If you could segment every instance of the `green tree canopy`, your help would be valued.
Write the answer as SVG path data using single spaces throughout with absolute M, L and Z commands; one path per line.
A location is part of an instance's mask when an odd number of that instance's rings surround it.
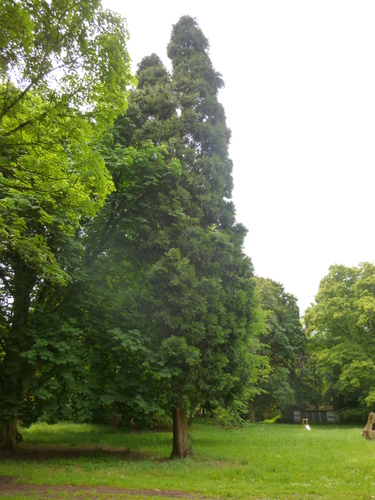
M 0 446 L 12 447 L 15 439 L 8 434 L 9 422 L 21 410 L 30 380 L 35 374 L 35 364 L 29 363 L 26 353 L 38 345 L 38 337 L 30 333 L 29 325 L 30 312 L 34 313 L 40 294 L 45 294 L 52 283 L 64 284 L 70 279 L 66 259 L 73 254 L 71 237 L 79 230 L 81 218 L 94 216 L 103 204 L 108 193 L 113 190 L 113 184 L 97 145 L 102 133 L 126 107 L 126 86 L 132 82 L 129 59 L 126 49 L 127 34 L 122 18 L 108 11 L 103 11 L 99 2 L 47 1 L 17 2 L 6 0 L 0 6 L 0 208 L 0 272 L 2 297 L 3 325 L 1 340 L 0 386 L 2 404 L 0 410 Z M 43 360 L 39 356 L 37 366 Z
M 372 336 L 374 331 L 375 309 L 375 265 L 366 262 L 352 268 L 341 265 L 334 265 L 330 267 L 328 275 L 321 281 L 315 303 L 307 311 L 304 318 L 307 329 L 311 351 L 315 356 L 320 374 L 323 378 L 325 386 L 325 402 L 334 404 L 335 408 L 343 411 L 344 418 L 351 419 L 365 418 L 370 410 L 374 410 L 375 396 L 373 379 L 375 354 Z
M 129 59 L 125 45 L 127 33 L 120 17 L 108 11 L 104 12 L 99 2 L 38 2 L 15 2 L 7 0 L 1 5 L 0 16 L 3 29 L 0 44 L 0 229 L 1 244 L 5 253 L 15 252 L 31 267 L 51 279 L 65 280 L 64 271 L 57 265 L 53 249 L 49 247 L 50 233 L 62 232 L 72 235 L 77 228 L 82 215 L 91 216 L 101 207 L 107 194 L 114 188 L 102 158 L 95 146 L 101 133 L 126 108 L 126 85 L 131 82 Z
M 283 285 L 272 280 L 258 277 L 256 281 L 260 291 L 262 308 L 267 314 L 268 333 L 260 337 L 263 347 L 263 354 L 268 357 L 271 370 L 263 379 L 258 386 L 259 394 L 254 397 L 250 406 L 253 420 L 257 414 L 259 418 L 271 418 L 281 411 L 285 417 L 288 410 L 296 403 L 297 373 L 302 364 L 302 355 L 304 351 L 305 338 L 300 321 L 299 310 L 296 297 L 286 292 Z

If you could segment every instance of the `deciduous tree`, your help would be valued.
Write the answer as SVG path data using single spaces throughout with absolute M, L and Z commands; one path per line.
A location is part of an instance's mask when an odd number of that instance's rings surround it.
M 373 381 L 375 348 L 372 341 L 375 322 L 375 265 L 368 263 L 363 263 L 356 267 L 348 267 L 341 265 L 334 265 L 330 267 L 328 275 L 321 281 L 315 303 L 307 311 L 304 318 L 309 338 L 310 348 L 316 358 L 319 371 L 325 383 L 325 398 L 327 403 L 333 403 L 336 408 L 343 410 L 343 417 L 349 419 L 365 419 L 375 402 L 375 394 Z
M 302 366 L 302 355 L 304 351 L 305 338 L 300 321 L 299 310 L 296 298 L 291 294 L 285 292 L 283 285 L 270 279 L 257 278 L 257 285 L 260 289 L 262 308 L 267 313 L 268 334 L 261 335 L 260 339 L 263 344 L 263 354 L 269 358 L 271 370 L 258 385 L 259 394 L 254 397 L 250 405 L 253 421 L 256 414 L 262 419 L 266 416 L 271 417 L 281 411 L 285 416 L 287 409 L 296 403 L 295 395 L 297 372 Z
M 103 11 L 99 2 L 47 1 L 16 2 L 5 0 L 0 7 L 0 79 L 0 271 L 2 294 L 2 324 L 0 370 L 0 388 L 1 392 L 0 425 L 3 429 L 0 446 L 11 448 L 15 445 L 15 433 L 9 432 L 16 427 L 10 423 L 22 410 L 23 403 L 28 396 L 28 386 L 43 358 L 36 353 L 37 364 L 31 362 L 26 353 L 38 349 L 38 336 L 29 329 L 30 313 L 34 314 L 39 297 L 53 283 L 65 284 L 69 279 L 65 260 L 68 254 L 69 239 L 78 230 L 82 216 L 92 217 L 103 204 L 107 194 L 113 190 L 113 184 L 100 153 L 96 146 L 103 132 L 126 107 L 126 85 L 132 82 L 128 56 L 125 44 L 127 35 L 122 18 L 112 13 Z

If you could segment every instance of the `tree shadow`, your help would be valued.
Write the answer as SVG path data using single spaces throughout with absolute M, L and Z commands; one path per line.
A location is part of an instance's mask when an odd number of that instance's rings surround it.
M 80 447 L 76 446 L 58 445 L 37 445 L 23 444 L 11 451 L 0 451 L 0 461 L 9 460 L 37 461 L 43 461 L 53 459 L 71 460 L 80 458 L 97 459 L 114 459 L 128 461 L 133 461 L 152 460 L 164 458 L 154 452 L 135 450 L 131 450 L 125 447 L 89 445 L 85 445 Z

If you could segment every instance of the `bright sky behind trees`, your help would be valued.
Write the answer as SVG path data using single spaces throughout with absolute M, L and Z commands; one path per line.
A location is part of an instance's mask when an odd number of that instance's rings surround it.
M 284 283 L 286 292 L 296 295 L 302 313 L 314 299 L 321 279 L 327 274 L 329 265 L 337 263 L 352 267 L 363 261 L 374 261 L 375 233 L 373 229 L 375 170 L 375 67 L 374 62 L 375 32 L 373 28 L 375 5 L 374 1 L 320 0 L 309 1 L 279 0 L 220 3 L 212 0 L 122 2 L 118 0 L 103 0 L 103 6 L 122 14 L 127 20 L 130 37 L 128 48 L 135 69 L 141 58 L 155 52 L 170 67 L 166 52 L 173 24 L 184 14 L 196 17 L 201 28 L 210 41 L 210 56 L 216 70 L 222 73 L 226 85 L 219 95 L 227 116 L 227 123 L 232 131 L 230 154 L 234 162 L 234 200 L 238 218 L 249 230 L 244 250 L 252 258 L 256 274 Z

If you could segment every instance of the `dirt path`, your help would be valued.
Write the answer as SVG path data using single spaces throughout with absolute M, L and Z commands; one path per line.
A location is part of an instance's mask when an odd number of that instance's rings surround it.
M 32 495 L 40 499 L 58 499 L 58 498 L 99 500 L 108 499 L 119 499 L 133 496 L 146 497 L 161 497 L 173 499 L 186 498 L 184 499 L 207 500 L 207 497 L 195 496 L 186 492 L 170 490 L 148 489 L 132 490 L 114 487 L 104 486 L 97 486 L 93 487 L 87 486 L 79 486 L 63 485 L 55 486 L 47 485 L 25 484 L 17 482 L 19 478 L 6 476 L 0 476 L 0 498 L 6 498 L 9 496 L 17 494 L 26 498 Z

